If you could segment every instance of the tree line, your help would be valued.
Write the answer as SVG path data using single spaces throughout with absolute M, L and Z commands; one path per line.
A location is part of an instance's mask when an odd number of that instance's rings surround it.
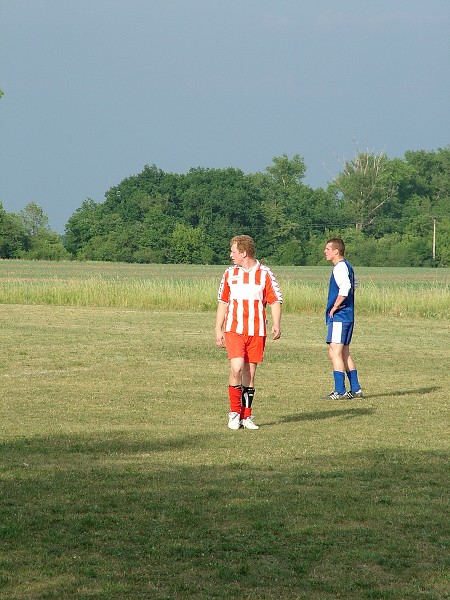
M 129 177 L 107 191 L 103 203 L 85 200 L 69 219 L 62 237 L 50 230 L 47 217 L 36 203 L 29 203 L 19 214 L 7 213 L 0 204 L 0 256 L 4 258 L 21 258 L 57 260 L 68 259 L 121 262 L 219 264 L 228 263 L 229 239 L 240 232 L 255 238 L 259 259 L 277 265 L 323 265 L 323 247 L 327 238 L 338 235 L 346 241 L 348 255 L 356 266 L 450 266 L 450 146 L 436 151 L 407 151 L 403 158 L 389 159 L 385 153 L 357 152 L 353 159 L 343 163 L 341 172 L 327 187 L 314 189 L 303 183 L 306 167 L 301 155 L 275 157 L 264 172 L 246 174 L 238 168 L 194 168 L 183 174 L 167 173 L 153 165 L 144 167 L 141 173 Z

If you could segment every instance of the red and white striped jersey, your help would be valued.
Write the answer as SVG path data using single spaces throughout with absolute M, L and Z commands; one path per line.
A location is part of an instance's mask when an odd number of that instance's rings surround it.
M 266 316 L 265 307 L 274 303 L 283 301 L 281 290 L 271 270 L 257 261 L 255 266 L 248 271 L 241 267 L 236 265 L 228 267 L 223 275 L 218 292 L 218 301 L 227 304 L 224 331 L 253 336 L 266 336 Z

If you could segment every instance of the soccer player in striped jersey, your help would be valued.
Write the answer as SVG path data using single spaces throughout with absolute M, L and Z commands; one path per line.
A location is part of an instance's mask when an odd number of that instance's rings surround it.
M 325 314 L 328 331 L 326 341 L 328 345 L 328 354 L 333 367 L 334 389 L 326 398 L 334 400 L 362 398 L 363 394 L 359 382 L 356 366 L 350 354 L 350 344 L 352 337 L 354 325 L 354 298 L 356 283 L 353 267 L 344 257 L 345 251 L 345 244 L 341 238 L 332 238 L 327 241 L 324 251 L 326 259 L 333 264 L 333 270 L 330 279 L 327 305 Z M 345 383 L 345 372 L 351 388 L 346 392 Z
M 267 334 L 266 305 L 271 305 L 272 325 L 271 331 L 274 341 L 281 337 L 281 307 L 283 299 L 279 286 L 271 270 L 256 259 L 254 241 L 249 235 L 240 235 L 232 238 L 230 242 L 230 256 L 234 265 L 227 268 L 222 277 L 218 293 L 218 304 L 215 329 L 216 345 L 227 349 L 230 371 L 228 384 L 229 404 L 229 415 L 228 428 L 236 430 L 242 427 L 254 430 L 259 428 L 252 420 L 252 405 L 255 391 L 254 383 L 257 364 L 262 362 Z

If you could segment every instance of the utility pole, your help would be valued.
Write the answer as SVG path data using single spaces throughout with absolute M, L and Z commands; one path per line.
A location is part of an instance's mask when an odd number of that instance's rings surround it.
M 436 252 L 435 253 L 436 247 L 436 218 L 434 218 L 433 221 L 433 228 L 432 247 L 432 254 L 433 266 L 435 266 Z

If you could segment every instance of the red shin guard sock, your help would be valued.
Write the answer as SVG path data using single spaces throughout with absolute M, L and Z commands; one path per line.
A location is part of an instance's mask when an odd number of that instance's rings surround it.
M 241 419 L 244 419 L 250 417 L 252 413 L 252 409 L 253 408 L 241 407 Z
M 230 406 L 230 412 L 234 412 L 241 413 L 241 398 L 242 390 L 241 386 L 233 386 L 229 385 L 228 390 Z

